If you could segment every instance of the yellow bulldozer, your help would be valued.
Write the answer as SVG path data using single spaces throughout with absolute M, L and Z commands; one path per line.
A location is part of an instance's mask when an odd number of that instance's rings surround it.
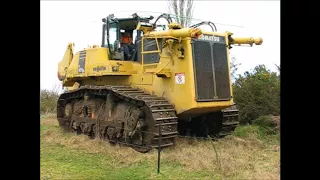
M 112 14 L 102 19 L 102 46 L 93 45 L 78 52 L 74 52 L 74 43 L 69 43 L 62 60 L 58 63 L 58 78 L 62 83 L 65 90 L 60 96 L 57 103 L 57 119 L 61 128 L 67 131 L 87 135 L 92 138 L 99 138 L 104 139 L 112 144 L 125 144 L 140 152 L 148 152 L 151 148 L 175 146 L 175 139 L 179 136 L 189 136 L 221 138 L 232 133 L 238 124 L 238 110 L 233 101 L 230 70 L 229 51 L 233 44 L 262 45 L 262 38 L 233 37 L 232 32 L 217 32 L 214 23 L 205 21 L 188 27 L 183 27 L 173 21 L 170 15 L 165 13 L 156 18 L 152 16 L 140 16 L 135 13 L 123 19 Z M 204 32 L 199 26 L 208 25 L 212 27 L 212 31 Z M 156 24 L 160 19 L 164 19 L 168 22 L 166 26 Z

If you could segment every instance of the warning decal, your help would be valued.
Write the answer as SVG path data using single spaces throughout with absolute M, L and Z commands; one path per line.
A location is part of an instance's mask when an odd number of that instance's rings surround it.
M 183 73 L 176 73 L 175 76 L 175 83 L 178 84 L 185 84 L 185 74 Z

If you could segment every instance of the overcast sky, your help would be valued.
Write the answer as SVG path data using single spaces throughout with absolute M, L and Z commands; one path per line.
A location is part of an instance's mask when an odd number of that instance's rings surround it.
M 68 42 L 74 42 L 76 51 L 93 44 L 101 45 L 102 23 L 101 19 L 111 13 L 122 11 L 139 11 L 168 12 L 166 1 L 151 1 L 52 1 L 41 1 L 41 35 L 40 39 L 41 45 L 41 67 L 40 72 L 41 80 L 40 84 L 42 89 L 50 89 L 55 85 L 60 83 L 57 77 L 57 71 L 58 63 L 62 58 Z M 193 18 L 198 19 L 211 21 L 215 23 L 219 31 L 230 31 L 234 33 L 234 36 L 253 37 L 263 37 L 263 44 L 260 46 L 249 47 L 235 46 L 231 49 L 231 53 L 241 65 L 238 70 L 240 74 L 255 67 L 258 64 L 264 64 L 273 71 L 277 71 L 274 64 L 280 65 L 280 1 L 200 1 L 196 0 L 194 3 L 194 14 Z M 223 24 L 234 25 L 232 26 L 227 26 Z

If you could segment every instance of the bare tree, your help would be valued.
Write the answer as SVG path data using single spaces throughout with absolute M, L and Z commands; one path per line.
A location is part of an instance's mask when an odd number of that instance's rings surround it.
M 274 63 L 274 65 L 275 65 L 277 69 L 279 74 L 278 76 L 280 79 L 280 74 L 281 70 L 280 69 L 280 65 L 278 65 Z
M 280 65 L 278 65 L 274 63 L 274 64 L 276 67 L 279 73 L 280 73 Z
M 237 73 L 236 75 L 239 65 L 240 67 L 241 63 L 237 63 L 237 59 L 234 57 L 232 57 L 230 62 L 230 66 L 231 74 L 233 80 L 236 80 L 237 76 Z
M 188 25 L 190 25 L 192 17 L 193 17 L 193 0 L 167 0 L 168 4 L 169 11 L 170 13 L 175 15 L 176 22 L 180 24 L 184 27 L 188 27 Z

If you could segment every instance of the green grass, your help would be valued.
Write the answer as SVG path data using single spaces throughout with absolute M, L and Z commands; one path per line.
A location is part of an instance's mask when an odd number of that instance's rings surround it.
M 212 179 L 279 179 L 279 169 L 280 163 L 279 144 L 277 140 L 271 141 L 263 141 L 259 140 L 259 133 L 256 127 L 238 127 L 235 133 L 238 136 L 232 136 L 218 142 L 214 142 L 214 146 L 217 152 L 216 154 L 211 142 L 207 141 L 199 141 L 179 139 L 175 148 L 165 149 L 161 155 L 161 165 L 160 174 L 157 174 L 157 153 L 155 150 L 147 154 L 143 154 L 136 152 L 130 148 L 124 147 L 112 146 L 101 140 L 89 140 L 85 135 L 76 136 L 72 134 L 67 134 L 62 132 L 54 118 L 45 118 L 40 121 L 40 149 L 41 147 L 40 155 L 41 159 L 40 163 L 41 179 L 54 179 L 61 180 L 67 179 L 78 180 L 121 179 Z M 271 136 L 267 138 L 276 139 L 276 136 Z
M 41 175 L 42 179 L 108 179 L 176 179 L 180 179 L 214 177 L 214 174 L 203 171 L 187 172 L 189 173 L 183 172 L 183 167 L 179 164 L 172 164 L 169 162 L 162 162 L 161 167 L 161 173 L 157 175 L 157 162 L 143 161 L 130 165 L 123 163 L 117 162 L 117 159 L 101 154 L 93 154 L 80 150 L 69 148 L 63 145 L 55 143 L 45 143 L 41 142 L 41 151 L 40 155 L 41 159 Z
M 249 138 L 252 137 L 264 142 L 264 143 L 275 144 L 280 144 L 280 134 L 272 129 L 268 127 L 259 126 L 255 125 L 244 125 L 246 126 L 241 126 L 237 127 L 233 135 L 239 137 Z

